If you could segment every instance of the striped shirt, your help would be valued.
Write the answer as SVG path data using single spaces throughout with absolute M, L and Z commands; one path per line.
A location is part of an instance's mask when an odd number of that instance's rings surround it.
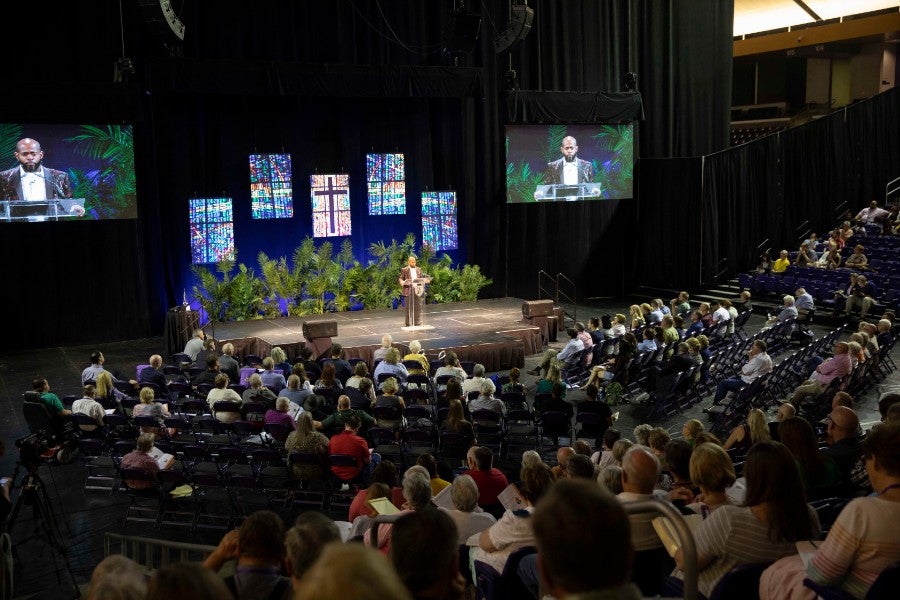
M 900 541 L 896 524 L 900 522 L 900 503 L 875 497 L 853 499 L 841 512 L 810 564 L 807 571 L 809 578 L 821 584 L 840 588 L 855 598 L 864 598 L 881 571 L 900 559 Z
M 699 572 L 698 585 L 699 589 L 706 597 L 710 597 L 713 590 L 721 578 L 737 565 L 745 564 L 774 562 L 780 558 L 796 553 L 795 541 L 774 542 L 769 539 L 768 524 L 761 521 L 754 516 L 749 507 L 725 505 L 710 514 L 694 532 L 698 556 L 713 559 Z M 820 531 L 819 523 L 815 510 L 809 507 L 810 520 L 813 524 L 813 538 L 818 538 Z M 676 576 L 683 578 L 682 571 L 675 571 Z

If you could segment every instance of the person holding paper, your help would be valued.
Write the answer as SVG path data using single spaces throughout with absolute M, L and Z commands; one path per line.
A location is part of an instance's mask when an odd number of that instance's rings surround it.
M 0 172 L 0 200 L 44 201 L 54 199 L 67 199 L 73 196 L 71 181 L 66 172 L 48 168 L 41 165 L 44 154 L 38 141 L 30 138 L 23 138 L 17 142 L 14 155 L 20 166 Z M 80 216 L 84 216 L 85 210 L 81 205 L 73 204 L 68 212 Z
M 160 453 L 160 458 L 156 458 L 151 454 L 154 449 L 155 434 L 149 433 L 143 433 L 138 437 L 135 450 L 125 455 L 122 460 L 122 468 L 140 469 L 154 476 L 161 470 L 168 470 L 173 464 L 175 459 L 172 455 Z M 127 485 L 133 489 L 145 489 L 153 487 L 153 483 L 149 481 L 127 480 Z

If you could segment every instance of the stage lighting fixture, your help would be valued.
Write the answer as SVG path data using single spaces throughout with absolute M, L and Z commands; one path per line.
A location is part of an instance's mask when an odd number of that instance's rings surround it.
M 525 4 L 513 4 L 511 7 L 511 16 L 506 28 L 494 41 L 495 54 L 499 54 L 509 49 L 517 42 L 522 40 L 527 36 L 531 29 L 535 11 Z
M 627 92 L 637 92 L 638 79 L 637 74 L 633 72 L 627 72 L 624 77 L 624 84 Z

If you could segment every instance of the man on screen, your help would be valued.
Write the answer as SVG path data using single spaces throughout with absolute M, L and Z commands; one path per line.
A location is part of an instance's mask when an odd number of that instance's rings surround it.
M 417 295 L 415 288 L 411 281 L 425 276 L 421 269 L 416 266 L 416 256 L 409 256 L 407 266 L 402 268 L 399 281 L 402 287 L 402 293 L 405 299 L 406 317 L 405 322 L 406 326 L 415 325 L 421 325 L 422 321 L 422 311 L 424 307 L 424 295 Z
M 570 136 L 563 138 L 560 150 L 562 157 L 555 161 L 548 163 L 543 182 L 550 185 L 556 184 L 573 185 L 592 183 L 594 176 L 594 168 L 591 162 L 577 158 L 578 147 L 576 139 Z M 589 188 L 588 193 L 592 196 L 600 196 L 599 183 Z M 535 191 L 535 200 L 541 199 L 544 195 L 539 191 Z
M 65 172 L 42 166 L 43 153 L 39 142 L 29 138 L 18 140 L 14 154 L 20 166 L 0 172 L 0 199 L 16 201 L 40 201 L 71 198 L 73 194 L 69 177 Z M 85 213 L 84 207 L 73 203 L 68 212 L 81 216 Z

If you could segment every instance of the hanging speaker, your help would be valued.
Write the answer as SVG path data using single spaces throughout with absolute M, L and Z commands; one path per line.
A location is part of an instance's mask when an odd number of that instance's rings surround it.
M 511 6 L 512 14 L 506 28 L 494 41 L 495 53 L 499 54 L 507 50 L 517 42 L 522 40 L 527 36 L 531 29 L 534 16 L 534 10 L 527 6 L 522 4 L 515 4 Z

